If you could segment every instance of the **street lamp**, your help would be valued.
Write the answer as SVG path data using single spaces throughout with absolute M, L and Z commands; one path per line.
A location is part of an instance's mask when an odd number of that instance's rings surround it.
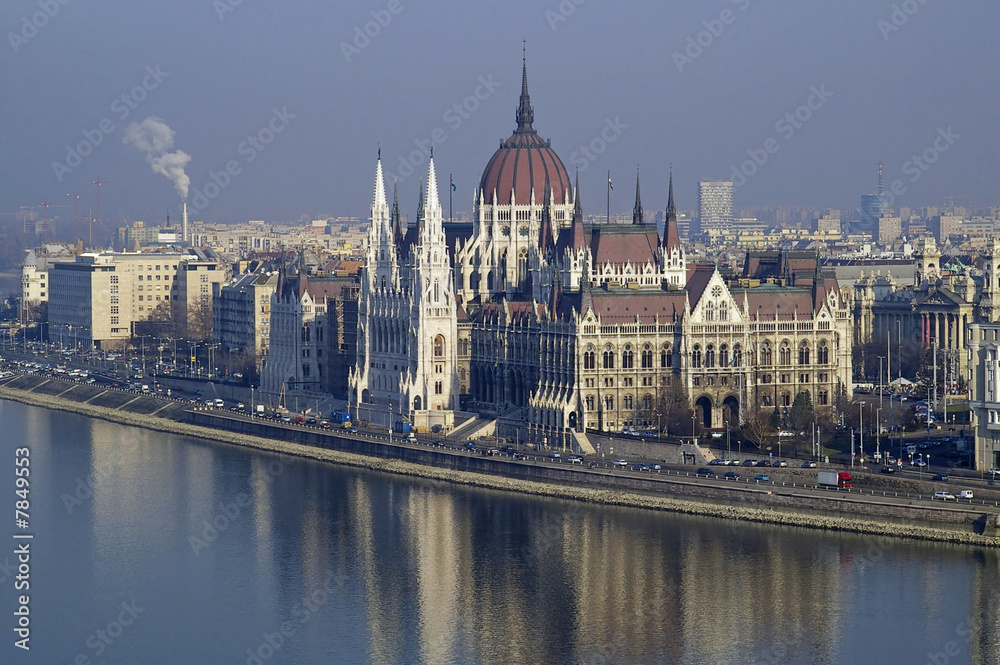
M 730 428 L 730 424 L 728 420 L 725 421 L 726 426 L 727 440 L 727 460 L 732 459 L 731 451 Z
M 866 405 L 866 401 L 863 400 L 858 403 L 860 404 L 859 411 L 860 416 L 859 419 L 859 450 L 860 456 L 863 461 L 864 458 L 863 433 L 864 432 L 863 421 L 863 416 L 864 406 Z

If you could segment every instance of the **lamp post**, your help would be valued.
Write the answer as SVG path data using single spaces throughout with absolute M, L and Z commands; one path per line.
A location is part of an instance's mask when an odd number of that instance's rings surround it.
M 863 400 L 859 402 L 860 406 L 859 411 L 860 416 L 859 419 L 859 453 L 862 460 L 864 459 L 863 434 L 864 430 L 863 425 L 863 413 L 866 402 Z
M 732 459 L 731 450 L 730 428 L 730 424 L 728 420 L 725 421 L 726 426 L 727 440 L 727 460 Z
M 879 461 L 881 457 L 879 446 L 880 424 L 880 415 L 881 405 L 876 410 L 875 428 L 876 430 L 876 451 L 875 455 L 876 461 Z
M 696 443 L 695 442 L 695 426 L 696 416 L 692 414 L 692 444 Z

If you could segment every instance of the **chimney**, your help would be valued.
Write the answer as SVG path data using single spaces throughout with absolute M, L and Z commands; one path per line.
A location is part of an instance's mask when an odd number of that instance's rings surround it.
M 183 212 L 182 215 L 182 242 L 187 243 L 188 241 L 188 216 L 187 203 L 185 200 L 182 205 Z

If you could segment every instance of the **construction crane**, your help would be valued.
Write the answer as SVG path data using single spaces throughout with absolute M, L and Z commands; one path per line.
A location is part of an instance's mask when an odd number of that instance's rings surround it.
M 108 183 L 110 181 L 102 180 L 99 176 L 92 182 L 96 187 L 96 205 L 97 211 L 96 220 L 99 224 L 101 222 L 100 201 L 100 194 L 101 186 Z

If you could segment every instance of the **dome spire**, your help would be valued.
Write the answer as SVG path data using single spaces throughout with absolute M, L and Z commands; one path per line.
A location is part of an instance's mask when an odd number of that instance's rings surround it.
M 633 214 L 633 225 L 644 225 L 644 215 L 641 201 L 640 188 L 639 168 L 637 165 L 636 193 Z
M 517 128 L 516 133 L 535 133 L 532 126 L 533 120 L 533 109 L 530 103 L 530 99 L 528 91 L 526 67 L 526 40 L 523 46 L 522 69 L 522 85 L 519 105 L 516 116 L 517 124 Z

